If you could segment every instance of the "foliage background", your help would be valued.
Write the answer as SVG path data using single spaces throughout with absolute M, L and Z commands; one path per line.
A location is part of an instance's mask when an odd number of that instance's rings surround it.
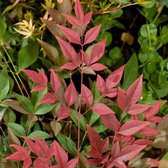
M 58 67 L 67 61 L 63 59 L 61 51 L 53 36 L 53 33 L 58 33 L 53 26 L 51 33 L 48 30 L 41 18 L 49 18 L 46 7 L 56 8 L 61 12 L 73 13 L 72 8 L 74 1 L 70 4 L 68 0 L 65 0 L 63 5 L 56 1 L 24 0 L 0 1 L 0 65 L 1 69 L 0 76 L 1 81 L 0 90 L 0 120 L 1 126 L 0 147 L 0 162 L 6 164 L 5 157 L 11 152 L 8 144 L 16 143 L 20 145 L 21 141 L 20 137 L 24 135 L 37 135 L 44 139 L 50 139 L 53 125 L 58 123 L 52 123 L 50 114 L 47 113 L 54 109 L 52 106 L 37 105 L 37 103 L 44 93 L 30 93 L 29 87 L 33 84 L 27 81 L 26 76 L 20 71 L 25 68 L 38 69 L 43 69 L 47 72 L 50 67 L 54 67 L 55 71 L 59 71 Z M 107 0 L 103 1 L 87 0 L 81 0 L 86 13 L 91 10 L 93 13 L 93 18 L 90 27 L 100 24 L 102 25 L 97 42 L 107 37 L 107 42 L 105 54 L 101 61 L 105 65 L 109 66 L 109 70 L 100 74 L 105 77 L 112 71 L 125 64 L 126 66 L 122 83 L 122 87 L 126 89 L 136 80 L 139 74 L 143 73 L 143 95 L 140 103 L 153 103 L 161 99 L 162 105 L 159 115 L 163 117 L 168 113 L 168 106 L 167 102 L 168 90 L 168 61 L 167 57 L 168 29 L 168 16 L 167 12 L 168 4 L 167 0 L 149 0 L 151 1 L 136 0 L 132 1 L 128 0 Z M 19 30 L 18 22 L 22 22 L 24 19 L 30 26 L 27 26 L 29 37 L 27 38 L 15 31 L 14 27 Z M 74 74 L 61 72 L 61 76 L 65 78 L 67 83 L 69 82 L 68 77 L 72 75 L 72 77 L 78 89 L 78 82 L 79 74 Z M 166 152 L 160 152 L 160 149 L 166 148 L 167 142 L 163 146 L 159 144 L 155 146 L 159 152 L 158 157 L 162 157 Z M 84 79 L 86 84 L 89 84 L 89 78 L 94 78 L 86 75 Z M 100 127 L 96 130 L 101 132 L 104 129 Z M 63 127 L 65 132 L 67 131 L 66 124 Z M 29 21 L 32 20 L 32 27 Z M 47 44 L 53 45 L 48 47 Z M 77 133 L 74 130 L 74 135 Z

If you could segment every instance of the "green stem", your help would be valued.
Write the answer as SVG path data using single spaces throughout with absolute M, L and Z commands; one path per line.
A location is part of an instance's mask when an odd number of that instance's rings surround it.
M 20 91 L 22 95 L 24 95 L 19 83 L 16 77 L 15 76 L 15 75 L 11 68 L 8 66 L 9 70 L 9 71 L 12 75 Z M 8 65 L 8 63 L 5 57 L 1 54 L 1 56 L 3 59 L 6 65 Z
M 20 77 L 16 68 L 15 69 L 15 65 L 14 65 L 12 60 L 9 54 L 4 45 L 2 45 L 3 48 L 12 66 L 18 79 L 20 82 L 28 97 L 30 98 L 30 96 L 25 86 Z M 18 86 L 20 90 L 21 89 L 21 88 L 22 87 Z M 14 75 L 14 73 L 12 72 L 13 77 Z M 21 91 L 22 94 L 23 92 L 21 90 L 19 91 Z M 19 83 L 18 80 L 17 83 Z M 15 78 L 17 81 L 16 77 Z M 11 71 L 12 71 L 12 70 L 11 69 Z
M 161 5 L 159 8 L 158 12 L 154 19 L 153 23 L 155 23 L 160 15 L 163 9 L 164 5 Z

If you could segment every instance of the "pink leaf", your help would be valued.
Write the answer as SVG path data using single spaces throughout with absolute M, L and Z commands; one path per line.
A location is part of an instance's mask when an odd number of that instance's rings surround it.
M 102 103 L 96 103 L 98 104 L 94 104 L 91 109 L 98 114 L 101 115 L 114 114 L 114 112 L 106 105 Z
M 74 168 L 77 163 L 79 159 L 77 158 L 73 158 L 75 159 L 71 159 L 66 165 L 65 168 Z
M 75 18 L 75 17 L 70 15 L 64 14 L 65 18 L 67 19 L 69 23 L 76 27 L 81 27 L 81 25 L 80 21 Z
M 46 90 L 46 86 L 36 85 L 38 86 L 36 86 L 30 90 L 32 91 L 30 92 L 39 92 L 44 90 L 45 88 Z
M 39 146 L 37 145 L 32 141 L 28 138 L 27 137 L 23 137 L 25 141 L 31 152 L 32 152 L 38 156 L 40 156 L 41 153 L 40 150 Z
M 65 63 L 62 67 L 61 65 L 61 69 L 73 70 L 77 68 L 77 67 L 74 63 L 70 62 L 67 63 Z
M 117 89 L 115 88 L 114 88 L 107 90 L 107 91 L 105 95 L 106 97 L 113 98 L 117 96 Z
M 134 104 L 141 98 L 142 92 L 142 74 L 128 89 L 126 94 L 127 104 Z
M 45 89 L 47 85 L 48 80 L 45 74 L 40 70 L 37 71 L 39 72 L 37 72 L 30 70 L 25 70 L 27 69 L 23 70 L 23 71 L 33 82 L 37 84 L 37 86 L 33 89 L 31 90 L 36 91 L 41 91 Z
M 148 126 L 146 127 L 140 131 L 140 133 L 146 136 L 155 136 L 159 134 L 160 134 L 160 132 L 154 128 Z
M 101 71 L 107 69 L 107 66 L 104 65 L 100 63 L 95 63 L 93 64 L 89 67 L 95 71 Z
M 90 142 L 93 147 L 94 148 L 99 152 L 101 152 L 101 150 L 100 150 L 102 146 L 101 147 L 101 142 L 99 134 L 92 128 L 88 125 L 87 124 L 87 129 L 88 135 Z
M 147 145 L 140 145 L 132 144 L 134 145 L 129 145 L 122 149 L 121 150 L 120 154 L 117 156 L 117 160 L 127 161 L 130 160 L 143 150 L 146 146 Z
M 144 128 L 151 123 L 149 122 L 137 120 L 131 120 L 129 121 L 128 121 L 124 124 L 122 125 L 118 133 L 122 135 L 129 136 L 130 136 L 136 133 Z
M 99 91 L 103 94 L 105 93 L 105 88 L 106 90 L 105 86 L 105 82 L 101 76 L 99 75 L 97 75 L 96 85 Z
M 134 104 L 130 105 L 129 109 L 125 111 L 132 115 L 136 115 L 141 113 L 148 109 L 150 107 L 148 105 L 142 104 Z
M 90 59 L 86 52 L 85 52 L 81 50 L 80 51 L 82 58 L 82 59 L 87 66 L 91 65 L 90 64 Z
M 57 99 L 55 94 L 50 92 L 49 92 L 45 94 L 40 101 L 39 104 L 53 104 Z
M 106 82 L 106 86 L 109 90 L 110 89 L 118 85 L 122 77 L 125 66 L 123 66 L 114 71 L 107 77 Z
M 76 0 L 75 7 L 75 13 L 80 22 L 83 23 L 84 16 L 84 12 L 79 0 Z
M 67 107 L 61 107 L 58 112 L 58 116 L 57 121 L 59 121 L 69 117 L 70 115 L 70 109 Z
M 119 142 L 116 142 L 112 147 L 111 151 L 111 155 L 113 158 L 117 158 L 118 154 L 119 156 L 120 151 L 120 147 Z
M 23 161 L 27 158 L 29 157 L 29 153 L 25 148 L 15 144 L 13 144 L 9 146 L 16 148 L 15 149 L 18 151 L 10 155 L 6 158 L 6 160 L 21 161 Z
M 91 64 L 97 62 L 95 61 L 101 60 L 99 59 L 103 56 L 105 48 L 106 43 L 106 39 L 101 41 L 97 43 L 96 43 L 92 50 L 91 55 Z
M 35 168 L 50 168 L 49 165 L 50 162 L 48 158 L 42 157 L 37 157 L 39 158 L 35 159 L 33 166 Z
M 60 46 L 63 53 L 65 57 L 69 58 L 70 59 L 74 62 L 77 62 L 77 54 L 73 47 L 67 42 L 63 40 L 58 37 L 56 37 Z
M 114 114 L 108 114 L 106 115 L 101 115 L 101 118 L 105 126 L 111 130 L 115 132 L 118 132 L 119 129 L 121 124 L 118 120 Z
M 28 168 L 32 165 L 32 161 L 30 156 L 26 158 L 23 163 L 23 168 Z
M 157 102 L 153 105 L 146 111 L 144 113 L 146 119 L 148 119 L 152 117 L 158 113 L 160 109 L 161 103 L 159 100 L 158 102 Z
M 34 138 L 36 145 L 40 150 L 40 154 L 39 157 L 42 155 L 46 157 L 46 158 L 50 158 L 49 148 L 45 141 L 41 139 L 37 138 L 39 137 L 34 136 L 33 138 Z
M 66 26 L 57 25 L 61 30 L 65 36 L 69 41 L 73 43 L 78 44 L 80 45 L 81 43 L 80 35 L 75 31 L 72 29 L 65 27 Z
M 57 162 L 60 167 L 65 167 L 65 166 L 68 161 L 68 156 L 64 149 L 61 147 L 57 141 L 54 141 L 51 146 L 50 148 L 53 148 L 55 158 Z
M 88 12 L 84 17 L 83 21 L 83 25 L 86 26 L 90 23 L 92 16 L 92 12 Z
M 102 26 L 98 25 L 88 30 L 85 35 L 84 44 L 87 44 L 93 42 L 97 37 L 101 27 Z
M 56 73 L 55 73 L 53 69 L 50 69 L 50 73 L 51 71 L 50 76 L 50 82 L 52 89 L 55 94 L 57 94 L 57 91 L 60 89 L 61 85 L 60 79 L 58 77 Z
M 82 84 L 81 89 L 81 98 L 83 102 L 89 106 L 91 106 L 93 102 L 93 95 L 91 91 L 90 92 L 90 88 L 89 90 L 84 84 Z
M 71 82 L 69 86 L 68 86 L 65 92 L 64 97 L 66 102 L 68 106 L 70 106 L 75 103 L 76 99 L 77 101 L 78 94 L 74 85 L 72 81 Z
M 134 144 L 141 145 L 147 145 L 145 146 L 150 145 L 154 142 L 152 140 L 146 139 L 139 139 L 135 141 L 134 140 Z
M 120 88 L 118 88 L 118 93 L 117 102 L 119 107 L 123 110 L 126 108 L 126 94 L 125 96 L 126 91 Z

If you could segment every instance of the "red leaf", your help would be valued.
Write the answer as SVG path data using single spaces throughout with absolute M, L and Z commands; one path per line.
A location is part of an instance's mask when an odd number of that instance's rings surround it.
M 54 152 L 54 155 L 57 162 L 59 166 L 63 168 L 64 166 L 65 168 L 65 166 L 68 161 L 68 156 L 64 149 L 61 147 L 57 141 L 54 141 L 51 146 L 50 149 L 51 147 Z
M 158 113 L 160 109 L 161 103 L 159 100 L 158 102 L 157 102 L 153 105 L 146 111 L 144 113 L 146 119 L 148 119 L 154 116 Z
M 142 74 L 128 89 L 126 94 L 127 104 L 134 104 L 141 98 L 142 92 Z
M 35 159 L 33 166 L 35 168 L 51 168 L 49 166 L 50 162 L 51 161 L 44 157 L 37 157 L 39 158 Z
M 105 81 L 103 79 L 100 75 L 97 75 L 96 85 L 99 91 L 103 94 L 105 93 L 105 89 L 106 89 L 105 85 Z
M 96 103 L 98 104 L 94 104 L 91 109 L 98 114 L 101 115 L 114 114 L 114 112 L 106 105 L 102 103 Z
M 91 106 L 93 101 L 93 95 L 91 91 L 90 92 L 90 88 L 89 90 L 84 84 L 82 84 L 81 89 L 81 98 L 83 102 L 89 106 Z
M 68 106 L 70 106 L 75 103 L 76 99 L 77 101 L 78 94 L 74 85 L 72 81 L 71 82 L 69 86 L 68 86 L 65 92 L 64 97 L 66 102 Z
M 132 144 L 134 145 L 129 145 L 122 149 L 121 150 L 120 154 L 117 156 L 117 160 L 127 161 L 130 160 L 143 150 L 146 146 L 147 145 L 140 145 Z
M 159 134 L 160 134 L 160 132 L 154 128 L 148 126 L 146 127 L 140 131 L 140 133 L 146 136 L 155 136 Z
M 80 51 L 82 59 L 87 66 L 91 65 L 90 64 L 90 58 L 87 54 L 87 53 L 81 50 Z
M 80 45 L 81 43 L 80 35 L 75 31 L 72 29 L 65 27 L 66 26 L 57 25 L 61 30 L 65 36 L 69 41 L 73 43 L 78 44 Z
M 21 168 L 28 168 L 32 165 L 32 161 L 30 155 L 29 157 L 25 159 L 23 163 L 23 167 Z
M 15 149 L 18 151 L 10 155 L 6 158 L 6 160 L 21 161 L 23 161 L 27 158 L 29 157 L 29 153 L 25 148 L 15 144 L 13 144 L 9 146 L 16 148 Z
M 76 0 L 75 7 L 75 13 L 80 22 L 83 23 L 84 16 L 84 12 L 79 0 Z
M 90 23 L 92 16 L 92 12 L 88 12 L 84 17 L 83 21 L 83 25 L 86 26 Z
M 107 77 L 106 82 L 106 86 L 109 90 L 110 89 L 118 85 L 122 77 L 125 66 L 123 66 L 114 71 Z
M 104 65 L 100 63 L 95 63 L 93 64 L 89 67 L 95 71 L 101 71 L 107 69 L 107 66 Z
M 61 65 L 61 69 L 73 70 L 77 68 L 77 67 L 74 63 L 70 62 L 67 63 L 65 63 L 62 67 Z
M 92 128 L 88 125 L 87 124 L 87 129 L 88 135 L 90 142 L 93 147 L 94 148 L 99 152 L 101 153 L 101 149 L 102 145 L 101 147 L 101 142 L 99 134 Z
M 69 117 L 70 115 L 70 109 L 67 107 L 61 107 L 58 112 L 58 116 L 57 121 L 59 121 Z
M 97 37 L 101 27 L 101 25 L 98 25 L 88 30 L 85 35 L 84 44 L 87 44 L 93 42 Z
M 97 43 L 96 43 L 92 50 L 91 55 L 91 64 L 96 62 L 97 61 L 103 56 L 105 48 L 106 43 L 106 39 L 105 39 L 101 41 Z
M 50 68 L 50 73 L 51 71 L 50 76 L 50 82 L 52 89 L 55 94 L 57 94 L 57 92 L 60 88 L 61 87 L 61 83 L 57 75 L 52 68 L 51 70 Z
M 73 158 L 75 159 L 71 159 L 66 165 L 65 168 L 74 168 L 77 163 L 79 159 L 77 158 Z
M 116 142 L 112 147 L 111 151 L 111 155 L 113 158 L 117 158 L 118 154 L 119 156 L 120 151 L 120 147 L 119 142 Z
M 48 146 L 44 140 L 37 138 L 39 137 L 34 136 L 33 138 L 34 138 L 36 145 L 39 149 L 40 150 L 40 154 L 39 157 L 43 155 L 44 156 L 49 159 L 50 157 L 49 149 Z
M 146 139 L 139 139 L 135 141 L 134 140 L 134 144 L 141 145 L 147 145 L 145 146 L 150 145 L 154 142 L 152 140 Z
M 56 37 L 60 46 L 63 53 L 65 57 L 69 58 L 70 59 L 74 62 L 77 62 L 77 54 L 73 47 L 67 42 L 63 40 L 58 37 Z
M 126 91 L 120 88 L 118 88 L 118 93 L 117 102 L 119 107 L 123 110 L 126 108 L 126 102 L 127 104 L 126 99 L 126 94 L 125 96 Z
M 125 111 L 132 115 L 136 115 L 141 113 L 148 109 L 150 107 L 148 105 L 142 104 L 134 104 L 130 105 L 129 109 Z
M 106 115 L 101 115 L 101 118 L 105 126 L 111 130 L 115 132 L 119 132 L 118 131 L 120 127 L 120 123 L 121 124 L 118 120 L 114 114 L 108 114 Z
M 37 86 L 33 89 L 31 90 L 34 91 L 41 91 L 45 89 L 47 85 L 48 80 L 45 74 L 40 70 L 37 71 L 39 72 L 37 72 L 30 70 L 25 69 L 24 71 L 23 69 L 23 71 L 33 82 L 37 84 Z
M 79 20 L 74 17 L 70 15 L 64 14 L 65 18 L 67 19 L 69 23 L 76 27 L 81 27 L 81 24 Z
M 110 98 L 113 98 L 117 96 L 117 89 L 115 88 L 113 88 L 109 90 L 108 89 L 105 95 L 106 96 Z
M 144 128 L 148 125 L 150 124 L 150 122 L 137 120 L 132 120 L 128 121 L 124 124 L 122 125 L 118 133 L 122 135 L 129 136 L 130 136 L 136 133 Z
M 57 99 L 55 94 L 50 92 L 48 93 L 46 93 L 39 102 L 39 104 L 53 104 L 56 100 Z
M 23 137 L 27 145 L 31 152 L 32 152 L 38 156 L 40 156 L 41 153 L 40 150 L 39 146 L 32 141 L 28 138 L 27 137 Z

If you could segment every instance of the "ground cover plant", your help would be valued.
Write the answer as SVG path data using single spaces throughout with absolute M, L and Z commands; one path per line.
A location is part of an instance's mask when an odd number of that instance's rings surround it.
M 0 52 L 2 60 L 0 77 L 2 81 L 0 94 L 1 102 L 1 142 L 0 159 L 1 167 L 21 167 L 25 168 L 32 167 L 37 168 L 48 167 L 59 168 L 88 167 L 122 168 L 155 167 L 166 168 L 167 162 L 167 157 L 166 150 L 168 146 L 166 141 L 167 127 L 167 105 L 166 101 L 167 93 L 167 60 L 163 58 L 159 55 L 159 49 L 166 47 L 166 25 L 163 26 L 159 24 L 166 22 L 166 18 L 159 22 L 159 17 L 163 9 L 168 4 L 164 1 L 158 4 L 154 1 L 119 2 L 107 1 L 99 3 L 92 1 L 82 1 L 76 0 L 72 5 L 71 1 L 66 0 L 57 2 L 58 10 L 54 9 L 55 3 L 51 1 L 45 1 L 44 7 L 46 11 L 44 16 L 36 24 L 42 23 L 37 29 L 30 12 L 25 13 L 29 21 L 25 20 L 16 24 L 14 30 L 26 37 L 23 39 L 14 35 L 9 24 L 7 27 L 7 22 L 5 16 L 1 17 L 2 30 L 0 38 L 1 42 L 1 48 Z M 110 52 L 106 50 L 112 43 L 112 34 L 108 31 L 114 24 L 116 28 L 124 30 L 124 26 L 115 18 L 119 18 L 122 14 L 122 8 L 138 4 L 142 7 L 138 10 L 146 19 L 147 23 L 141 26 L 138 40 L 140 47 L 139 53 L 134 52 L 127 64 L 127 58 L 123 58 L 121 51 L 118 47 L 111 48 Z M 18 11 L 25 7 L 31 9 L 32 1 L 26 3 L 21 1 L 16 1 L 14 4 L 5 8 L 4 13 L 12 11 L 9 16 L 14 17 Z M 123 49 L 125 44 L 132 45 L 134 40 L 132 35 L 128 32 L 123 32 L 120 40 L 123 41 Z M 51 39 L 45 37 L 45 30 L 44 25 L 48 28 L 52 35 L 48 35 Z M 102 19 L 108 19 L 110 14 L 113 19 L 112 23 L 102 22 Z M 17 42 L 21 39 L 21 47 L 17 55 Z M 158 27 L 162 30 L 158 36 Z M 40 45 L 44 51 L 39 52 Z M 84 10 L 81 4 L 88 7 Z M 138 58 L 141 64 L 138 69 Z M 149 12 L 153 11 L 153 15 L 149 16 Z M 44 57 L 39 57 L 40 52 Z M 116 5 L 113 9 L 110 7 Z M 113 13 L 114 10 L 118 11 Z

